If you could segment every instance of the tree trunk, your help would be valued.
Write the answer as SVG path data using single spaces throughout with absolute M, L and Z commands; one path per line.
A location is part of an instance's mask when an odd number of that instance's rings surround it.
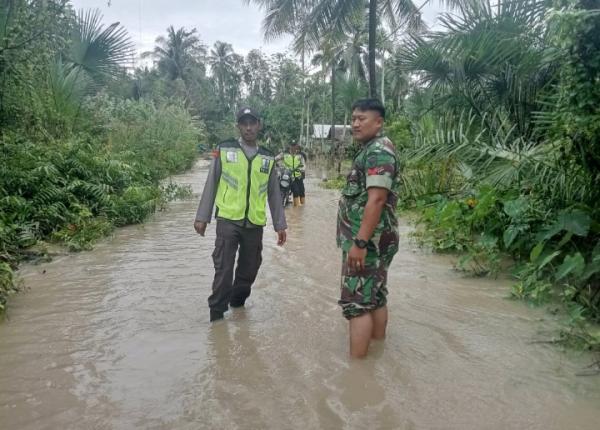
M 344 116 L 343 128 L 341 142 L 342 148 L 343 150 L 343 145 L 345 145 L 346 130 L 348 117 L 348 113 L 349 112 L 345 111 Z M 341 173 L 341 165 L 344 157 L 342 156 L 343 152 L 341 150 L 338 158 L 337 171 L 338 175 L 342 174 Z
M 310 141 L 310 148 L 312 151 L 312 140 L 309 140 L 309 134 L 310 114 L 310 105 L 307 99 L 306 108 L 306 139 L 307 145 Z
M 384 106 L 385 104 L 385 52 L 383 52 L 382 55 L 382 67 L 381 86 L 381 101 Z
M 326 93 L 327 92 L 323 91 L 322 100 L 322 124 L 325 125 L 326 121 Z M 324 140 L 325 140 L 323 131 L 321 131 L 321 154 L 325 153 L 324 152 Z M 323 75 L 323 80 L 325 84 L 325 78 Z
M 299 141 L 298 143 L 302 145 L 303 140 L 304 122 L 304 113 L 305 97 L 306 99 L 305 92 L 305 59 L 304 40 L 303 43 L 303 47 L 301 53 L 301 57 L 302 79 L 302 100 L 301 113 L 300 132 Z M 307 141 L 308 139 L 308 133 L 307 135 Z
M 377 92 L 376 71 L 376 47 L 377 13 L 377 0 L 369 0 L 369 32 L 368 41 L 369 81 L 369 97 L 376 97 Z
M 333 157 L 330 157 L 330 160 L 334 159 L 338 151 L 335 140 L 335 93 L 336 87 L 335 64 L 335 60 L 332 60 L 331 71 L 331 92 L 332 90 L 331 99 L 332 107 L 331 118 L 331 131 L 330 129 L 331 137 L 331 149 L 333 152 Z

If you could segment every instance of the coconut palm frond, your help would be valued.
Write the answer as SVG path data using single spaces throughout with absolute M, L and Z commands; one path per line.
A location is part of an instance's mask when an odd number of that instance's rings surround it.
M 365 4 L 363 0 L 319 0 L 312 8 L 307 16 L 307 20 L 311 23 L 310 32 L 313 38 L 320 39 L 326 35 L 341 35 L 352 30 L 353 21 L 358 14 L 363 13 Z
M 108 78 L 113 76 L 125 63 L 131 59 L 133 45 L 129 38 L 125 29 L 118 23 L 114 23 L 105 28 L 101 23 L 102 17 L 98 10 L 79 11 L 75 25 L 71 33 L 71 46 L 69 54 L 69 59 L 72 63 L 81 68 L 95 78 Z
M 48 75 L 48 80 L 52 103 L 52 110 L 68 120 L 72 120 L 77 114 L 84 97 L 86 95 L 93 91 L 94 87 L 92 78 L 88 75 L 86 71 L 67 63 L 65 63 L 58 57 L 51 65 Z
M 411 34 L 424 32 L 427 28 L 426 24 L 422 19 L 421 8 L 416 5 L 412 0 L 389 0 L 382 3 L 386 7 L 386 12 L 384 16 L 392 16 L 396 17 L 397 24 L 395 28 L 399 27 L 402 28 L 406 28 Z

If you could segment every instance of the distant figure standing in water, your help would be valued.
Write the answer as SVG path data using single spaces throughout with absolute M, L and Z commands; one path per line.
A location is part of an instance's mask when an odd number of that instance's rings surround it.
M 244 107 L 237 114 L 237 127 L 242 138 L 221 143 L 215 152 L 195 219 L 194 227 L 197 233 L 204 237 L 207 225 L 211 219 L 212 211 L 215 204 L 217 221 L 215 249 L 212 256 L 215 270 L 212 292 L 208 300 L 210 311 L 210 322 L 222 319 L 229 307 L 243 307 L 249 295 L 262 261 L 262 250 L 263 228 L 266 224 L 266 204 L 268 200 L 275 230 L 278 235 L 278 245 L 282 247 L 286 240 L 286 232 L 287 226 L 277 176 L 273 168 L 275 161 L 271 153 L 257 144 L 258 134 L 262 126 L 259 115 L 251 108 Z M 239 255 L 234 279 L 235 258 L 239 248 Z
M 293 197 L 293 206 L 301 206 L 305 204 L 305 190 L 304 183 L 306 164 L 306 160 L 305 156 L 301 151 L 300 145 L 296 142 L 292 142 L 290 146 L 289 151 L 279 155 L 276 159 L 282 159 L 285 167 L 290 170 L 293 180 L 291 184 L 291 189 Z
M 387 300 L 387 275 L 390 264 L 398 249 L 399 240 L 397 219 L 395 214 L 400 184 L 400 165 L 393 143 L 381 134 L 385 117 L 385 107 L 377 99 L 363 99 L 355 102 L 352 107 L 352 136 L 363 146 L 354 160 L 339 202 L 337 225 L 337 242 L 343 253 L 340 303 L 344 315 L 349 321 L 350 353 L 352 357 L 361 358 L 367 355 L 371 339 L 384 339 L 388 319 Z

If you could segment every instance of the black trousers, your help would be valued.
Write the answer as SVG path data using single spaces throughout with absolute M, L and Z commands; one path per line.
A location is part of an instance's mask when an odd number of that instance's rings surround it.
M 302 178 L 298 178 L 293 181 L 291 185 L 291 190 L 294 198 L 295 197 L 305 197 L 305 191 L 304 182 Z
M 215 248 L 212 256 L 215 270 L 215 274 L 212 289 L 212 293 L 208 299 L 208 303 L 211 310 L 223 312 L 227 311 L 230 303 L 242 303 L 250 295 L 251 287 L 255 280 L 262 261 L 262 248 L 263 228 L 246 228 L 225 220 L 217 219 Z M 234 279 L 234 271 L 235 259 L 239 248 L 239 254 Z

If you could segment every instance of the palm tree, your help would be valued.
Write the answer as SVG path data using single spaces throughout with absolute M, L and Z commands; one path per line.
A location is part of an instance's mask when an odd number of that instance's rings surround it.
M 221 101 L 225 102 L 225 85 L 233 73 L 235 61 L 235 54 L 232 45 L 228 43 L 217 41 L 211 50 L 208 60 L 211 67 L 212 75 L 216 81 L 219 94 Z
M 263 30 L 265 38 L 268 41 L 276 38 L 284 34 L 289 34 L 293 35 L 295 39 L 293 45 L 294 52 L 300 56 L 302 76 L 302 104 L 300 126 L 300 142 L 303 141 L 305 119 L 304 115 L 305 105 L 308 112 L 308 103 L 306 89 L 306 55 L 310 52 L 313 47 L 308 38 L 308 23 L 306 19 L 309 11 L 309 6 L 315 1 L 309 0 L 244 0 L 246 4 L 254 2 L 265 9 L 267 13 L 263 22 Z
M 369 95 L 374 98 L 377 93 L 377 85 L 376 72 L 378 15 L 386 18 L 391 27 L 395 30 L 399 27 L 405 26 L 412 30 L 419 30 L 423 28 L 420 11 L 411 0 L 368 0 L 368 61 L 369 83 Z M 365 9 L 365 0 L 319 0 L 312 10 L 309 19 L 313 25 L 315 37 L 330 31 L 341 32 L 350 28 L 356 16 L 364 15 Z
M 102 16 L 98 10 L 81 11 L 77 15 L 69 40 L 69 49 L 65 56 L 56 58 L 50 68 L 48 77 L 54 109 L 62 114 L 65 124 L 77 117 L 84 96 L 96 91 L 99 84 L 113 78 L 123 71 L 125 65 L 131 57 L 133 46 L 125 30 L 118 22 L 112 24 L 105 28 L 102 24 Z
M 367 25 L 365 17 L 359 17 L 355 21 L 350 31 L 341 37 L 340 56 L 340 68 L 345 71 L 348 79 L 358 80 L 362 82 L 368 83 L 368 68 Z
M 486 123 L 490 130 L 494 129 L 492 113 L 502 108 L 502 115 L 512 122 L 521 136 L 531 135 L 532 115 L 543 107 L 536 102 L 540 93 L 553 79 L 555 66 L 550 60 L 552 50 L 543 44 L 531 29 L 540 29 L 544 24 L 546 10 L 543 2 L 531 0 L 518 3 L 508 2 L 492 4 L 491 0 L 483 0 L 476 3 L 466 4 L 459 16 L 444 14 L 440 20 L 447 31 L 443 33 L 435 33 L 426 38 L 416 36 L 405 43 L 397 54 L 406 71 L 416 74 L 420 79 L 419 84 L 431 87 L 440 96 L 444 96 L 445 109 L 460 115 L 465 108 L 470 109 Z
M 296 63 L 285 54 L 276 54 L 272 57 L 274 62 L 273 67 L 274 89 L 276 98 L 280 100 L 284 100 L 296 94 L 295 90 L 301 87 L 300 83 L 303 77 L 301 70 Z
M 385 90 L 386 92 L 386 66 L 387 68 L 386 59 L 386 54 L 388 55 L 393 54 L 395 48 L 394 33 L 386 31 L 386 29 L 382 28 L 378 30 L 377 40 L 377 44 L 381 57 L 381 62 L 380 66 L 381 72 L 381 87 L 380 98 L 381 102 L 385 105 L 386 97 Z
M 102 16 L 98 10 L 79 11 L 76 20 L 76 24 L 71 33 L 70 47 L 68 55 L 68 60 L 74 67 L 83 70 L 96 80 L 113 76 L 121 70 L 124 64 L 130 61 L 133 47 L 125 29 L 117 22 L 112 24 L 105 28 L 102 24 Z
M 399 51 L 397 61 L 401 61 L 403 70 L 419 78 L 418 85 L 427 88 L 436 100 L 421 113 L 422 117 L 432 110 L 440 120 L 433 133 L 417 133 L 416 158 L 422 160 L 457 159 L 472 181 L 490 183 L 497 186 L 529 189 L 534 186 L 546 187 L 553 199 L 574 200 L 583 199 L 586 188 L 577 183 L 578 175 L 566 175 L 555 158 L 556 140 L 547 136 L 536 120 L 549 104 L 548 97 L 556 83 L 558 61 L 554 48 L 541 38 L 539 32 L 546 24 L 547 4 L 535 0 L 494 4 L 489 0 L 484 0 L 477 4 L 466 5 L 459 14 L 442 16 L 441 21 L 446 31 L 433 34 L 426 38 L 415 37 Z
M 141 57 L 154 57 L 157 61 L 159 70 L 172 80 L 180 78 L 185 81 L 187 77 L 187 72 L 193 67 L 200 68 L 202 73 L 204 73 L 204 61 L 206 54 L 206 46 L 202 44 L 196 33 L 197 29 L 187 30 L 181 27 L 176 31 L 172 25 L 167 30 L 167 36 L 159 36 L 156 40 L 157 45 L 153 51 L 143 53 Z
M 247 54 L 243 69 L 244 81 L 246 85 L 248 93 L 248 98 L 260 105 L 268 104 L 272 99 L 273 76 L 272 69 L 266 56 L 259 49 L 253 49 Z
M 302 37 L 310 40 L 313 47 L 318 46 L 320 40 L 327 34 L 343 34 L 352 28 L 357 16 L 364 16 L 368 10 L 369 24 L 368 50 L 369 92 L 370 96 L 374 97 L 377 93 L 376 68 L 376 47 L 378 20 L 378 15 L 383 16 L 394 30 L 400 27 L 405 27 L 412 30 L 423 29 L 420 10 L 411 0 L 368 0 L 368 4 L 363 0 L 245 0 L 251 1 L 266 9 L 266 15 L 263 26 L 266 36 L 270 37 L 295 31 L 299 28 L 303 28 Z
M 356 98 L 353 100 L 343 97 L 345 106 L 350 106 L 354 100 L 363 95 L 361 83 L 367 83 L 367 69 L 366 64 L 368 55 L 365 45 L 366 30 L 364 17 L 358 16 L 352 21 L 351 33 L 345 34 L 328 33 L 322 40 L 319 52 L 314 56 L 312 61 L 314 65 L 321 65 L 323 72 L 330 70 L 331 100 L 331 122 L 332 132 L 331 139 L 332 147 L 335 147 L 335 135 L 334 130 L 336 114 L 337 83 L 341 73 L 344 77 L 341 88 L 343 94 L 348 94 L 346 83 L 351 82 L 350 87 L 355 88 L 351 92 Z M 339 147 L 335 150 L 339 152 Z
M 336 114 L 336 86 L 337 76 L 341 69 L 340 65 L 341 56 L 343 52 L 343 46 L 340 40 L 332 37 L 327 38 L 329 39 L 324 39 L 320 47 L 322 49 L 312 58 L 312 65 L 321 65 L 321 70 L 324 79 L 328 70 L 330 74 L 331 98 L 331 142 L 332 148 L 335 148 L 335 122 Z
M 343 78 L 340 83 L 339 95 L 342 101 L 342 105 L 344 106 L 344 115 L 343 126 L 344 126 L 341 138 L 341 145 L 336 152 L 337 158 L 337 171 L 339 175 L 341 172 L 341 164 L 343 157 L 344 149 L 343 145 L 346 141 L 346 136 L 348 125 L 348 121 L 351 114 L 350 109 L 354 101 L 364 96 L 366 82 L 362 81 L 351 75 L 348 75 Z
M 231 67 L 225 83 L 225 95 L 227 104 L 231 111 L 235 112 L 238 107 L 236 104 L 241 97 L 243 80 L 243 74 L 244 58 L 240 55 L 233 53 L 231 61 Z
M 404 67 L 400 57 L 401 51 L 397 50 L 392 53 L 391 58 L 388 58 L 386 65 L 388 71 L 387 78 L 381 78 L 389 84 L 388 92 L 391 96 L 392 104 L 394 110 L 397 111 L 400 107 L 402 99 L 407 95 L 409 87 L 409 77 Z

